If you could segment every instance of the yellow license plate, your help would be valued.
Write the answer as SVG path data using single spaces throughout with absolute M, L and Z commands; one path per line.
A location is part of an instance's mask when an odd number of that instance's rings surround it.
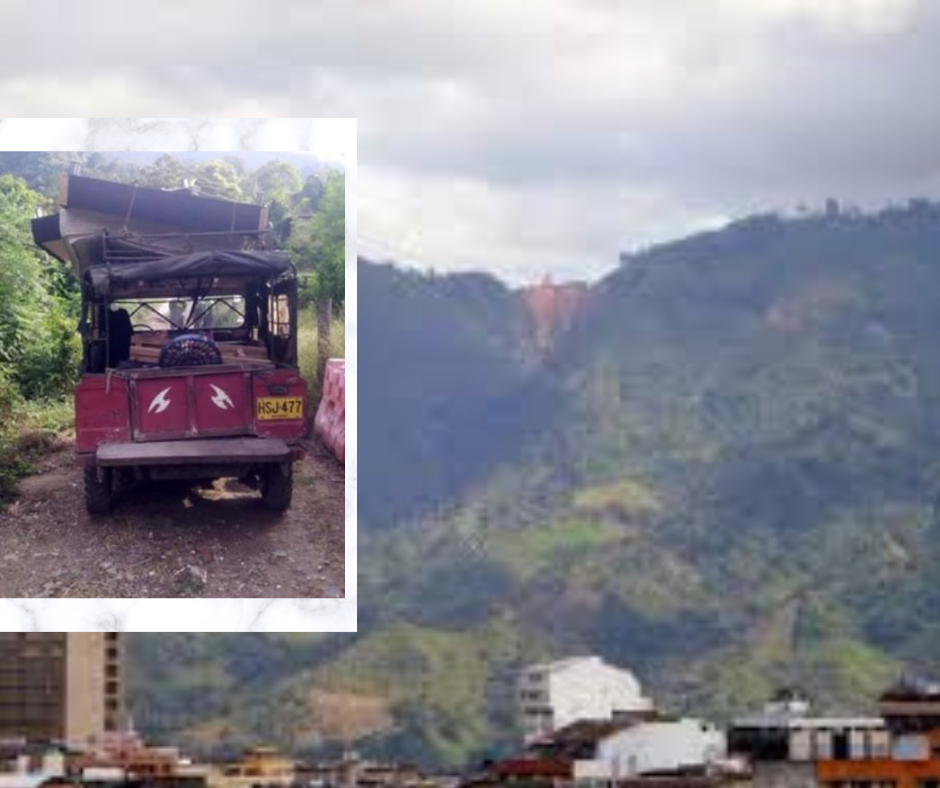
M 257 419 L 262 420 L 287 420 L 303 418 L 303 400 L 299 397 L 260 397 L 257 401 Z

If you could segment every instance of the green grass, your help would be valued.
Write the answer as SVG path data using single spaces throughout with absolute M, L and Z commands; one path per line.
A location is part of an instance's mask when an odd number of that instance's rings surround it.
M 40 431 L 63 437 L 72 435 L 74 431 L 74 406 L 72 397 L 67 397 L 59 400 L 50 400 L 24 403 L 19 410 L 19 417 L 20 423 L 25 430 Z
M 311 396 L 315 399 L 319 397 L 320 385 L 317 377 L 318 335 L 316 314 L 311 310 L 305 310 L 300 313 L 299 320 L 298 350 L 301 373 L 308 383 Z M 331 328 L 331 358 L 345 358 L 345 324 L 343 319 L 335 319 Z
M 487 535 L 485 544 L 492 557 L 510 568 L 518 578 L 527 579 L 569 557 L 580 555 L 616 541 L 621 533 L 617 528 L 609 524 L 576 520 L 561 520 L 552 523 L 520 529 L 509 529 L 499 530 Z
M 582 488 L 576 491 L 572 498 L 572 505 L 576 510 L 596 514 L 610 514 L 628 518 L 642 515 L 659 513 L 662 504 L 653 490 L 641 481 L 627 478 L 611 484 Z
M 38 461 L 45 455 L 63 447 L 65 439 L 72 435 L 74 422 L 72 400 L 68 398 L 60 400 L 27 402 L 16 400 L 9 404 L 9 408 L 0 430 L 0 503 L 14 498 L 16 481 L 36 471 Z

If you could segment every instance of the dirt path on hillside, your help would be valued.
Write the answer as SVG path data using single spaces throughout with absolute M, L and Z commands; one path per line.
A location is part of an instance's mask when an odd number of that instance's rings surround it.
M 40 473 L 20 481 L 18 499 L 0 514 L 0 598 L 76 597 L 233 597 L 342 597 L 344 593 L 345 481 L 343 467 L 317 441 L 310 441 L 308 457 L 296 466 L 293 507 L 281 516 L 263 509 L 256 493 L 231 480 L 218 481 L 210 490 L 179 483 L 141 484 L 121 494 L 110 516 L 91 518 L 84 508 L 82 473 L 69 447 L 46 457 Z

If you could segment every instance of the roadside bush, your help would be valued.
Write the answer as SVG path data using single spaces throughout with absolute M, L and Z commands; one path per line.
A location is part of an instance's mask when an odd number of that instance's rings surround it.
M 8 175 L 0 176 L 0 361 L 5 367 L 5 380 L 16 384 L 25 399 L 49 398 L 66 395 L 75 379 L 81 344 L 77 335 L 78 309 L 77 288 L 67 268 L 53 258 L 37 250 L 33 245 L 29 222 L 42 202 L 42 197 L 28 188 L 23 180 Z
M 19 179 L 5 174 L 0 177 L 0 500 L 9 499 L 17 479 L 31 472 L 36 461 L 44 454 L 62 445 L 61 435 L 72 429 L 71 401 L 67 399 L 77 375 L 80 345 L 77 329 L 79 303 L 75 283 L 66 266 L 34 248 L 29 222 L 44 199 Z
M 23 396 L 30 400 L 55 398 L 67 396 L 76 382 L 79 362 L 81 357 L 81 342 L 76 328 L 77 317 L 70 313 L 67 304 L 50 299 L 47 310 L 35 320 L 33 333 L 34 340 L 22 348 L 16 363 L 16 378 Z
M 10 364 L 0 364 L 0 435 L 11 426 L 15 409 L 23 402 L 19 387 L 13 379 Z

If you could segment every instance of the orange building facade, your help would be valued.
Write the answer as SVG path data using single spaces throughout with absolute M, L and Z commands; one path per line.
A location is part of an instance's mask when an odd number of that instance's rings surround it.
M 928 731 L 905 734 L 901 733 L 895 737 L 890 757 L 843 760 L 820 760 L 817 765 L 817 780 L 821 788 L 940 788 L 940 728 Z

